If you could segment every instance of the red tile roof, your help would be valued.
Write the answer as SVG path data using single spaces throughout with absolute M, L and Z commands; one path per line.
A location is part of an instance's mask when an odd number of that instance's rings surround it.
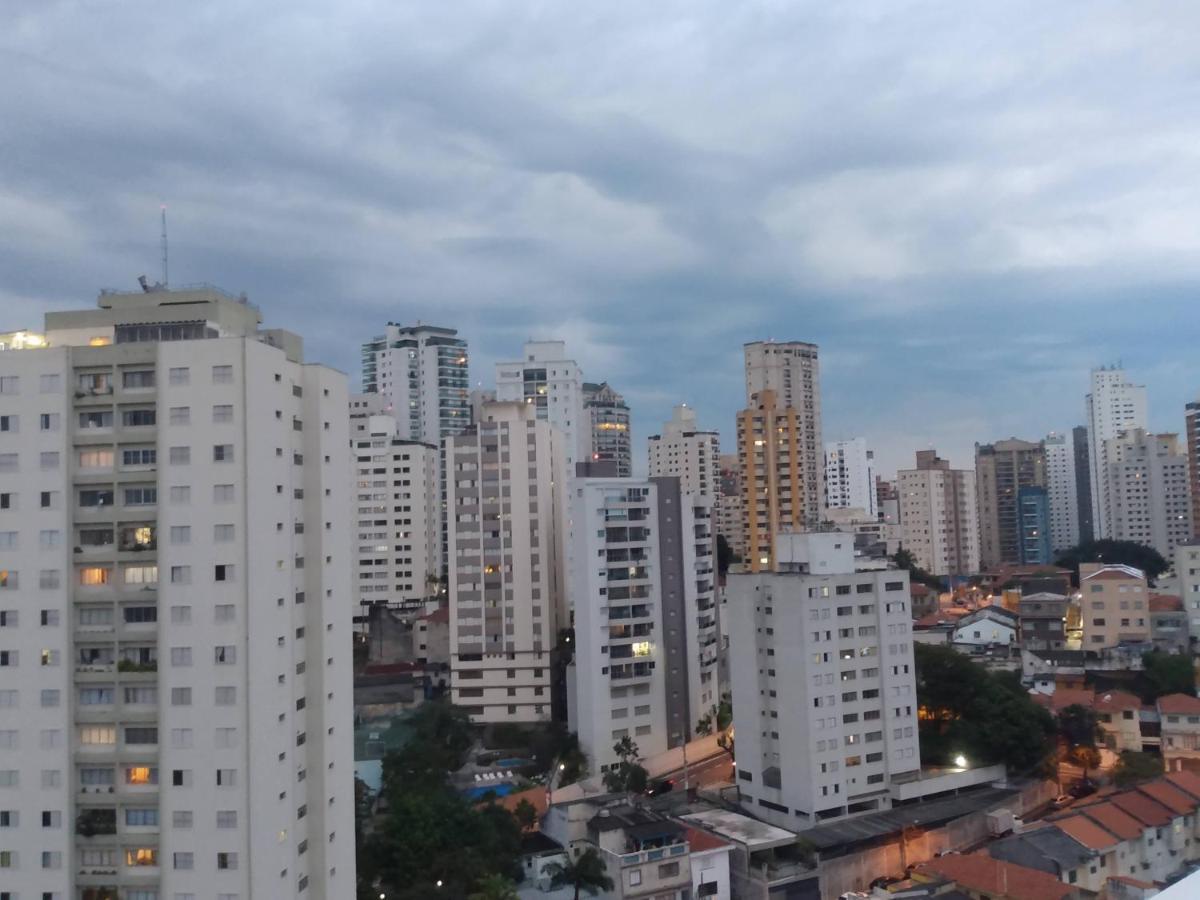
M 1174 772 L 1166 775 L 1165 780 L 1177 788 L 1191 795 L 1200 801 L 1200 777 L 1192 772 L 1184 770 L 1185 771 Z
M 1165 781 L 1158 780 L 1145 784 L 1139 785 L 1137 789 L 1174 812 L 1183 815 L 1189 814 L 1196 810 L 1198 804 L 1190 796 Z
M 1091 690 L 1068 688 L 1057 688 L 1052 695 L 1047 695 L 1044 701 L 1034 694 L 1035 701 L 1057 713 L 1070 705 L 1080 705 L 1088 708 L 1092 708 L 1095 696 Z
M 1120 843 L 1119 839 L 1108 831 L 1082 815 L 1078 815 L 1055 821 L 1055 826 L 1079 843 L 1091 850 L 1103 851 L 1113 847 Z
M 1182 693 L 1177 693 L 1164 696 L 1158 698 L 1157 704 L 1160 713 L 1192 715 L 1200 715 L 1200 698 Z
M 1132 817 L 1108 801 L 1079 809 L 1080 814 L 1092 819 L 1122 840 L 1132 840 L 1140 838 L 1145 827 Z
M 1141 699 L 1130 693 L 1118 690 L 1114 690 L 1096 694 L 1094 708 L 1101 712 L 1115 712 L 1129 710 L 1140 710 L 1143 705 Z
M 1183 602 L 1181 597 L 1174 595 L 1151 593 L 1148 602 L 1150 612 L 1184 611 Z
M 1144 881 L 1128 876 L 1119 876 L 1109 876 L 1108 881 L 1113 881 L 1121 883 L 1137 888 L 1145 890 L 1157 890 L 1157 885 L 1153 883 Z
M 1168 825 L 1175 816 L 1167 808 L 1147 796 L 1136 791 L 1124 792 L 1111 796 L 1111 802 L 1137 820 L 1147 825 L 1158 827 Z
M 917 871 L 930 873 L 956 882 L 968 891 L 987 894 L 999 898 L 1007 897 L 1016 900 L 1063 900 L 1074 895 L 1074 888 L 1061 882 L 1053 876 L 1041 871 L 994 859 L 981 852 L 966 855 L 950 854 L 933 860 L 919 867 Z
M 691 853 L 700 853 L 705 851 L 732 847 L 732 844 L 710 833 L 696 828 L 688 827 L 685 832 Z

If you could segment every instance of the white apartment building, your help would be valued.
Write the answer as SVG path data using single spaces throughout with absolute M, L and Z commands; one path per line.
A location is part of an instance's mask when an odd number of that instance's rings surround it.
M 1122 369 L 1116 366 L 1093 369 L 1091 373 L 1091 390 L 1086 396 L 1088 444 L 1094 537 L 1098 539 L 1111 537 L 1114 529 L 1114 514 L 1109 473 L 1108 442 L 1124 431 L 1147 427 L 1147 400 L 1145 386 L 1128 383 Z
M 826 443 L 824 449 L 825 471 L 825 507 L 842 509 L 853 508 L 863 510 L 868 518 L 873 519 L 878 516 L 878 503 L 875 481 L 873 452 L 868 449 L 865 438 L 860 438 Z
M 1153 547 L 1167 559 L 1171 559 L 1178 544 L 1189 541 L 1192 536 L 1190 482 L 1188 458 L 1179 446 L 1176 434 L 1150 434 L 1139 428 L 1124 432 L 1105 442 L 1104 452 L 1108 461 L 1107 478 L 1109 495 L 1110 537 L 1117 540 L 1127 540 Z
M 1190 636 L 1200 642 L 1200 542 L 1195 541 L 1177 543 L 1173 559 L 1175 575 L 1178 579 L 1179 589 L 1188 623 Z
M 1051 548 L 1053 552 L 1058 553 L 1078 545 L 1080 541 L 1079 512 L 1075 463 L 1076 455 L 1071 433 L 1050 432 L 1043 440 L 1047 491 L 1050 516 Z
M 557 645 L 558 629 L 568 623 L 562 587 L 563 534 L 561 490 L 564 484 L 559 433 L 548 423 L 535 418 L 533 405 L 519 401 L 484 404 L 480 421 L 465 433 L 445 439 L 445 454 L 450 556 L 448 562 L 450 615 L 451 701 L 468 710 L 474 722 L 547 722 L 551 717 L 552 655 Z
M 97 309 L 47 314 L 44 334 L 0 355 L 0 822 L 0 888 L 13 898 L 164 900 L 170 898 L 347 897 L 355 891 L 348 460 L 347 385 L 344 374 L 303 360 L 298 336 L 260 329 L 260 312 L 244 300 L 206 289 L 100 295 Z
M 496 364 L 496 400 L 524 402 L 534 410 L 537 419 L 549 422 L 560 433 L 566 473 L 574 473 L 576 463 L 590 460 L 592 452 L 592 434 L 589 415 L 584 406 L 582 372 L 575 361 L 566 358 L 565 342 L 560 341 L 533 341 L 525 343 L 523 360 Z
M 393 605 L 418 605 L 436 592 L 434 580 L 442 574 L 441 509 L 439 491 L 439 448 L 431 444 L 398 439 L 396 419 L 384 414 L 361 417 L 351 414 L 355 534 L 354 575 L 356 601 L 362 608 L 378 602 Z
M 426 325 L 404 326 L 388 322 L 384 333 L 362 344 L 362 392 L 386 395 L 391 400 L 400 438 L 438 444 L 443 437 L 461 432 L 470 424 L 469 380 L 468 375 L 469 358 L 467 341 L 458 337 L 456 329 Z
M 778 571 L 730 574 L 728 579 L 734 724 L 737 741 L 737 776 L 742 805 L 756 817 L 793 830 L 860 813 L 890 808 L 893 780 L 920 769 L 917 728 L 917 704 L 907 572 L 889 568 L 856 568 L 851 535 L 829 533 L 780 534 L 776 551 Z
M 650 477 L 679 477 L 682 490 L 715 498 L 720 496 L 720 449 L 718 432 L 699 429 L 695 410 L 684 403 L 674 408 L 671 420 L 663 424 L 662 433 L 648 438 L 648 470 Z
M 964 575 L 979 572 L 980 557 L 975 475 L 973 471 L 951 469 L 948 461 L 939 458 L 933 450 L 916 451 L 916 469 L 898 471 L 897 482 L 900 505 L 901 545 L 914 556 L 918 566 L 935 575 Z
M 660 477 L 647 480 L 580 477 L 571 482 L 569 574 L 575 629 L 575 661 L 568 671 L 570 723 L 595 771 L 603 772 L 617 761 L 611 746 L 626 735 L 636 742 L 642 756 L 654 756 L 691 739 L 696 722 L 720 700 L 711 496 L 683 491 L 678 477 Z
M 802 342 L 758 341 L 744 344 L 746 395 L 748 408 L 754 408 L 764 391 L 774 391 L 776 406 L 796 409 L 797 480 L 807 486 L 803 498 L 802 522 L 818 524 L 824 507 L 823 449 L 818 345 Z

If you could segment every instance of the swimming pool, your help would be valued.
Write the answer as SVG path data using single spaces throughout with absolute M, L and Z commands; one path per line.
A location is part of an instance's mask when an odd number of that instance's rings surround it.
M 462 796 L 469 801 L 475 801 L 482 800 L 487 794 L 491 793 L 498 797 L 503 797 L 514 792 L 517 788 L 513 783 L 503 783 L 489 784 L 470 787 L 462 792 Z
M 507 758 L 498 760 L 492 765 L 508 768 L 519 768 L 532 764 L 532 760 L 520 758 Z

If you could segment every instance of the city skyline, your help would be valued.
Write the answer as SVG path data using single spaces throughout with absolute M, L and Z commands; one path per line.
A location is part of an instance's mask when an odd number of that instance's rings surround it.
M 741 402 L 740 343 L 761 339 L 812 341 L 822 347 L 826 441 L 865 436 L 886 475 L 932 444 L 957 467 L 968 463 L 973 442 L 1034 437 L 1081 424 L 1089 368 L 1118 361 L 1151 392 L 1150 429 L 1181 431 L 1183 404 L 1197 398 L 1187 327 L 1197 276 L 1184 152 L 1195 128 L 1175 113 L 1187 97 L 1187 22 L 1143 19 L 1135 9 L 1094 11 L 1082 22 L 1067 8 L 990 11 L 965 21 L 922 4 L 892 11 L 745 9 L 715 28 L 716 7 L 600 13 L 464 11 L 452 29 L 439 9 L 254 14 L 83 10 L 68 18 L 28 3 L 5 15 L 12 83 L 27 87 L 2 101 L 10 136 L 0 194 L 9 213 L 0 242 L 1 298 L 11 323 L 35 328 L 43 312 L 88 303 L 100 285 L 133 287 L 137 274 L 159 277 L 158 205 L 168 203 L 173 283 L 210 279 L 276 310 L 284 326 L 310 336 L 311 352 L 355 377 L 357 342 L 389 319 L 454 326 L 471 342 L 473 382 L 483 381 L 529 337 L 563 339 L 589 378 L 615 380 L 633 411 L 635 460 L 644 467 L 644 439 L 679 401 L 696 406 L 702 426 L 730 434 Z M 141 52 L 117 55 L 96 33 L 138 33 Z M 1036 42 L 1001 26 L 1014 20 L 1034 22 Z M 210 46 L 204 63 L 193 54 L 197 34 Z M 92 165 L 76 165 L 77 147 L 87 147 Z

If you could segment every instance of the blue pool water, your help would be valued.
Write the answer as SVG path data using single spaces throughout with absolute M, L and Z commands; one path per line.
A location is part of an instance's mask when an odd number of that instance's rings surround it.
M 511 783 L 497 783 L 495 784 L 481 785 L 469 788 L 462 792 L 462 796 L 469 801 L 475 801 L 483 799 L 488 793 L 492 793 L 499 797 L 506 796 L 511 793 L 517 788 Z
M 527 759 L 517 758 L 507 758 L 498 760 L 494 764 L 494 765 L 506 768 L 519 768 L 529 764 L 533 761 Z

